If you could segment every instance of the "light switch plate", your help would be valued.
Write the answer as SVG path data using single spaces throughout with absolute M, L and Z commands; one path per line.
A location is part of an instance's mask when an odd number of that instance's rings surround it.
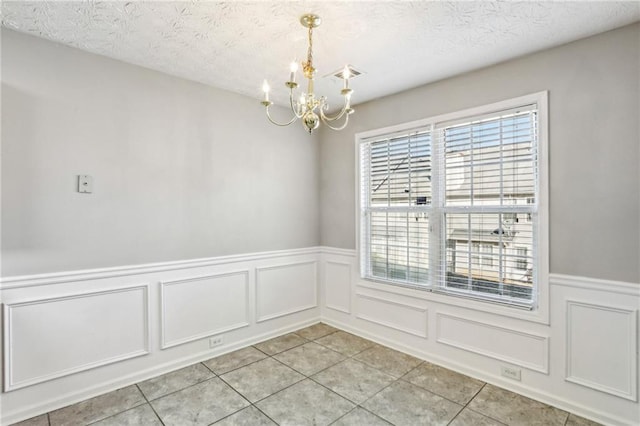
M 78 192 L 81 193 L 92 193 L 93 191 L 93 180 L 92 176 L 88 175 L 78 175 Z

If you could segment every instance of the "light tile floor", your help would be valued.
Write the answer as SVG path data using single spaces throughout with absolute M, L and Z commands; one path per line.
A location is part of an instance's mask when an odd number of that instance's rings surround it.
M 587 426 L 595 423 L 566 412 L 379 345 L 322 323 L 318 324 L 130 386 L 18 423 L 22 426 L 95 425 L 105 426 L 138 425 L 213 425 L 219 426 L 304 425 L 366 426 L 387 425 L 534 425 Z

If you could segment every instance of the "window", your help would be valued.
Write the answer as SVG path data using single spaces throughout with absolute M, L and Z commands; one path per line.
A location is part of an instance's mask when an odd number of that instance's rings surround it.
M 519 270 L 527 270 L 528 261 L 527 257 L 528 249 L 527 247 L 516 247 L 516 255 L 517 257 L 515 261 L 516 263 L 515 267 Z
M 485 266 L 492 267 L 493 265 L 493 256 L 492 258 L 493 250 L 493 246 L 489 244 L 483 244 L 482 247 L 483 252 L 482 261 L 482 265 Z
M 540 222 L 540 165 L 539 122 L 541 111 L 539 103 L 546 102 L 546 94 L 526 97 L 492 106 L 414 123 L 388 131 L 369 132 L 365 138 L 359 135 L 360 187 L 360 243 L 361 275 L 366 279 L 531 308 L 536 307 Z
M 429 132 L 418 132 L 413 134 L 375 141 L 368 143 L 362 153 L 362 167 L 367 170 L 366 189 L 363 193 L 367 216 L 368 230 L 366 235 L 367 243 L 367 268 L 370 276 L 403 283 L 424 284 L 428 282 L 428 268 L 429 226 L 428 207 L 431 202 L 431 137 Z

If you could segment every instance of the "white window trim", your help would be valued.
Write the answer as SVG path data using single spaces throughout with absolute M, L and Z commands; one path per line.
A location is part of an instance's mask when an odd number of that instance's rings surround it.
M 548 108 L 548 90 L 527 95 L 502 101 L 383 128 L 360 132 L 355 135 L 355 170 L 356 240 L 357 264 L 361 265 L 360 183 L 360 146 L 363 141 L 380 135 L 398 132 L 405 132 L 411 129 L 422 128 L 437 123 L 504 110 L 528 104 L 537 104 L 538 112 L 538 209 L 537 225 L 538 233 L 537 250 L 537 307 L 529 311 L 493 303 L 489 301 L 458 297 L 446 294 L 414 288 L 410 285 L 402 285 L 388 284 L 383 281 L 365 279 L 358 275 L 358 286 L 435 302 L 545 324 L 549 324 L 549 227 L 548 132 L 549 121 Z

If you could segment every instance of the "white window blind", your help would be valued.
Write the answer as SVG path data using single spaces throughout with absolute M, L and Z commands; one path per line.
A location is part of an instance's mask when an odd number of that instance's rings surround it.
M 537 110 L 535 105 L 526 105 L 515 109 L 449 122 L 436 123 L 434 132 L 442 154 L 438 159 L 442 196 L 439 217 L 441 224 L 440 238 L 446 241 L 446 249 L 435 280 L 441 291 L 486 298 L 517 305 L 531 305 L 534 301 L 533 270 L 535 247 L 535 221 L 528 220 L 537 214 Z M 481 253 L 473 253 L 478 245 Z
M 417 286 L 439 292 L 526 307 L 533 307 L 536 303 L 538 210 L 538 110 L 535 103 L 515 108 L 437 122 L 427 122 L 419 129 L 409 132 L 375 136 L 360 142 L 360 240 L 362 277 L 396 284 Z
M 361 145 L 361 167 L 362 175 L 361 189 L 362 221 L 366 229 L 363 246 L 366 253 L 362 258 L 364 275 L 369 278 L 387 280 L 416 285 L 425 285 L 428 280 L 429 246 L 429 215 L 432 195 L 431 182 L 431 133 L 422 131 L 409 134 L 391 136 L 375 140 Z

